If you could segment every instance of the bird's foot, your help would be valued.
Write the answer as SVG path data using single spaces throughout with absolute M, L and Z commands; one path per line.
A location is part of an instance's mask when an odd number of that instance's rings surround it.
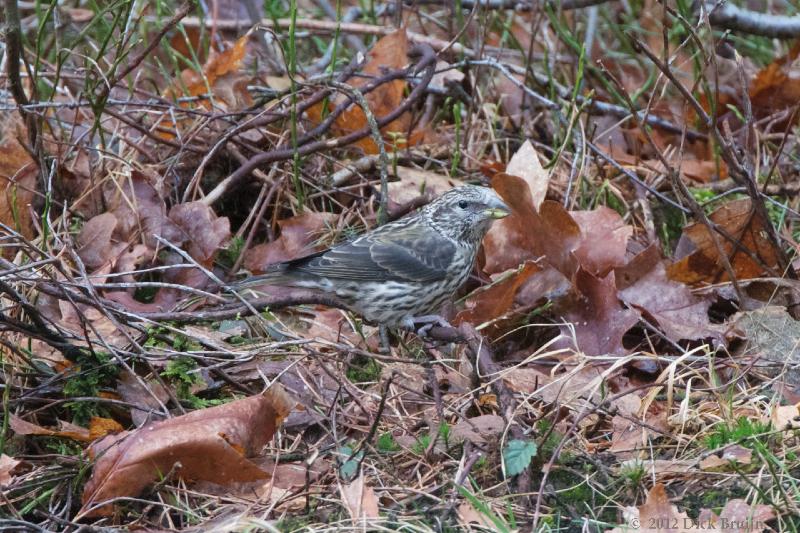
M 380 345 L 379 352 L 384 355 L 388 355 L 391 354 L 391 347 L 389 334 L 389 330 L 387 326 L 383 324 L 379 325 Z
M 411 320 L 416 330 L 417 335 L 421 337 L 426 337 L 432 328 L 436 326 L 448 328 L 454 327 L 441 315 L 423 315 L 425 316 L 412 317 Z M 421 327 L 416 328 L 417 325 L 421 325 Z

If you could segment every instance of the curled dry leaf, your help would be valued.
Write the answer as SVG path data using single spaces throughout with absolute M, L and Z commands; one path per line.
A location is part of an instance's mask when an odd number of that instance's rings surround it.
M 263 394 L 235 401 L 216 407 L 200 410 L 175 418 L 150 424 L 136 430 L 105 437 L 90 447 L 90 456 L 96 460 L 92 475 L 84 489 L 80 516 L 98 516 L 110 514 L 112 507 L 102 503 L 114 498 L 126 496 L 135 497 L 149 484 L 175 469 L 177 474 L 186 479 L 213 481 L 221 484 L 237 481 L 253 481 L 266 478 L 270 475 L 246 458 L 258 452 L 267 443 L 294 405 L 281 387 L 276 385 Z
M 0 488 L 6 486 L 12 479 L 16 473 L 21 461 L 4 454 L 0 455 Z
M 711 214 L 709 219 L 736 241 L 736 245 L 717 232 L 712 233 L 706 225 L 700 221 L 685 228 L 678 244 L 675 254 L 677 260 L 667 268 L 667 272 L 670 279 L 683 282 L 691 285 L 720 283 L 730 280 L 712 238 L 716 237 L 729 261 L 737 279 L 745 279 L 756 278 L 777 268 L 777 251 L 767 237 L 767 225 L 771 222 L 763 220 L 753 209 L 749 198 L 726 203 Z
M 88 429 L 64 421 L 58 420 L 58 429 L 49 429 L 27 421 L 15 415 L 11 414 L 9 417 L 9 426 L 17 435 L 34 435 L 60 437 L 68 438 L 84 442 L 89 442 L 93 439 Z
M 210 89 L 217 105 L 221 103 L 229 110 L 242 108 L 252 104 L 252 100 L 246 88 L 246 81 L 250 77 L 239 72 L 246 54 L 250 33 L 248 32 L 223 51 L 219 53 L 212 49 L 208 59 L 203 66 L 201 73 L 186 68 L 181 74 L 163 93 L 168 99 L 176 99 L 182 96 L 204 96 Z M 168 129 L 174 127 L 184 131 L 192 124 L 188 118 L 176 122 L 168 118 L 161 120 L 161 126 Z M 207 99 L 200 99 L 200 106 L 206 109 L 211 109 L 211 101 Z M 172 139 L 176 136 L 168 131 L 160 131 L 159 135 L 166 139 Z M 192 102 L 180 101 L 179 106 L 188 108 L 194 106 Z

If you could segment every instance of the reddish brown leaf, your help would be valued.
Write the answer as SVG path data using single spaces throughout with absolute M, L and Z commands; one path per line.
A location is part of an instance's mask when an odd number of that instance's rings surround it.
M 209 58 L 204 65 L 201 74 L 188 68 L 181 73 L 180 80 L 175 82 L 163 92 L 165 97 L 176 98 L 180 96 L 198 96 L 206 93 L 209 86 L 213 86 L 217 79 L 225 75 L 239 70 L 246 51 L 246 45 L 250 36 L 249 33 L 239 38 L 234 44 L 221 53 L 212 52 Z
M 575 293 L 560 304 L 565 309 L 562 315 L 569 324 L 561 325 L 562 346 L 579 350 L 588 355 L 623 354 L 628 352 L 622 344 L 623 335 L 638 322 L 639 312 L 624 308 L 617 297 L 614 271 L 603 277 L 597 277 L 580 267 L 573 281 Z
M 230 238 L 230 225 L 227 217 L 217 217 L 211 208 L 202 202 L 191 202 L 177 205 L 170 210 L 169 217 L 181 231 L 182 235 L 181 243 L 187 243 L 187 251 L 197 262 L 206 267 L 212 266 L 215 257 L 220 248 Z
M 676 506 L 672 505 L 666 492 L 664 485 L 658 483 L 649 491 L 645 504 L 638 507 L 638 525 L 635 529 L 640 532 L 653 533 L 662 532 L 667 530 L 671 533 L 688 533 L 696 530 L 693 522 L 686 513 L 679 512 Z M 617 528 L 612 533 L 619 532 L 623 529 Z
M 547 201 L 543 202 L 538 213 L 534 208 L 533 200 L 527 183 L 521 178 L 499 172 L 492 180 L 492 186 L 513 210 L 511 215 L 494 223 L 484 240 L 486 260 L 484 270 L 488 275 L 515 268 L 526 260 L 542 257 L 552 266 L 570 278 L 574 272 L 575 262 L 572 252 L 577 246 L 580 238 L 580 228 L 569 214 L 559 203 Z
M 138 171 L 132 171 L 130 178 L 121 180 L 120 185 L 108 199 L 109 212 L 114 214 L 118 223 L 114 234 L 122 241 L 134 241 L 140 238 L 151 250 L 161 247 L 154 236 L 157 235 L 171 242 L 180 242 L 181 233 L 166 216 L 166 204 L 146 174 Z
M 231 110 L 240 109 L 252 105 L 252 99 L 246 88 L 251 74 L 240 72 L 250 36 L 249 31 L 221 53 L 212 50 L 200 73 L 187 68 L 163 93 L 166 98 L 176 99 L 182 96 L 202 96 L 210 92 L 213 96 L 215 105 Z M 170 117 L 165 117 L 159 124 L 163 129 L 157 133 L 164 139 L 173 139 L 176 135 L 170 131 L 162 131 L 171 129 L 186 130 L 192 125 L 192 119 L 181 119 L 176 122 Z M 200 99 L 199 106 L 205 109 L 212 109 L 211 99 Z M 178 104 L 186 108 L 195 107 L 196 103 L 183 101 Z
M 671 504 L 663 484 L 658 483 L 649 491 L 645 504 L 633 509 L 628 523 L 609 531 L 609 533 L 622 533 L 634 531 L 641 533 L 662 533 L 668 531 L 672 533 L 689 533 L 698 531 L 697 522 L 693 520 L 685 513 L 678 511 L 677 507 Z
M 78 250 L 78 254 L 81 259 L 89 269 L 93 270 L 101 267 L 110 259 L 112 254 L 111 243 L 111 237 L 117 225 L 117 218 L 111 213 L 103 213 L 88 220 L 77 237 Z
M 522 267 L 502 281 L 482 290 L 478 291 L 468 300 L 468 308 L 460 312 L 455 319 L 455 323 L 459 324 L 465 321 L 477 326 L 484 323 L 501 317 L 510 311 L 519 288 L 532 276 L 542 270 L 537 264 L 531 261 L 526 261 Z
M 266 479 L 270 475 L 245 457 L 255 454 L 267 443 L 294 405 L 279 386 L 273 386 L 266 393 L 148 425 L 133 431 L 108 436 L 90 446 L 90 453 L 96 460 L 92 476 L 85 486 L 82 507 L 79 516 L 101 516 L 112 512 L 111 506 L 101 503 L 120 496 L 137 496 L 147 485 L 170 472 L 180 463 L 176 473 L 185 479 L 204 480 L 220 483 Z
M 741 499 L 729 500 L 718 515 L 709 509 L 702 509 L 697 521 L 701 524 L 705 524 L 705 529 L 725 533 L 760 533 L 774 530 L 768 526 L 767 521 L 777 518 L 771 506 L 758 504 L 753 505 Z
M 254 273 L 261 273 L 268 265 L 292 259 L 313 253 L 316 249 L 312 245 L 325 230 L 336 222 L 337 216 L 331 213 L 309 212 L 277 222 L 281 230 L 279 238 L 271 242 L 255 246 L 246 253 L 244 264 L 247 269 Z
M 8 484 L 16 473 L 21 461 L 15 459 L 7 455 L 3 454 L 0 457 L 0 488 L 1 488 Z
M 153 411 L 160 411 L 163 404 L 169 400 L 169 393 L 161 383 L 155 380 L 140 380 L 126 369 L 121 375 L 117 383 L 117 391 L 126 403 L 132 405 L 130 411 L 132 420 L 138 428 L 150 419 Z
M 633 233 L 633 228 L 625 223 L 617 212 L 603 205 L 591 211 L 573 211 L 569 213 L 580 228 L 581 234 L 581 240 L 574 254 L 579 264 L 587 271 L 598 276 L 603 276 L 612 269 L 626 264 L 626 254 L 628 241 Z
M 770 115 L 787 108 L 795 107 L 800 98 L 800 74 L 797 67 L 796 60 L 800 52 L 800 44 L 795 44 L 787 55 L 777 59 L 761 70 L 753 80 L 750 89 L 750 97 L 755 113 L 761 116 Z
M 659 261 L 651 266 L 650 271 L 640 277 L 628 287 L 619 292 L 620 299 L 630 306 L 642 312 L 643 316 L 653 325 L 657 327 L 672 341 L 714 339 L 721 343 L 724 343 L 724 334 L 730 328 L 717 324 L 712 324 L 709 319 L 708 310 L 711 304 L 709 299 L 695 296 L 687 285 L 668 279 L 663 262 Z M 640 254 L 651 254 L 655 247 L 651 247 Z M 632 264 L 638 261 L 635 257 Z
M 777 267 L 777 252 L 766 236 L 768 221 L 764 221 L 753 211 L 749 198 L 726 203 L 710 215 L 710 220 L 723 230 L 738 243 L 738 247 L 721 235 L 715 232 L 713 236 L 707 226 L 702 223 L 696 223 L 685 228 L 678 245 L 676 252 L 677 261 L 668 267 L 667 271 L 670 279 L 694 285 L 707 283 L 711 284 L 730 281 L 713 240 L 715 236 L 728 258 L 737 279 L 746 279 L 758 277 Z M 756 262 L 745 250 L 759 259 Z
M 33 200 L 37 185 L 38 166 L 34 163 L 27 151 L 16 140 L 12 131 L 4 132 L 0 131 L 0 143 L 0 222 L 20 233 L 27 238 L 32 238 L 33 232 L 31 203 Z M 4 247 L 1 254 L 11 257 L 16 250 L 12 247 Z
M 351 81 L 352 86 L 359 88 L 389 71 L 403 68 L 407 63 L 408 39 L 405 28 L 402 28 L 381 38 L 368 54 L 368 59 L 362 71 L 364 75 Z M 376 119 L 380 119 L 393 111 L 402 103 L 407 87 L 405 80 L 394 80 L 383 84 L 365 96 L 369 107 Z M 388 146 L 399 148 L 412 145 L 421 140 L 422 134 L 413 131 L 409 137 L 409 131 L 411 124 L 411 114 L 407 112 L 380 129 Z M 335 120 L 333 129 L 342 135 L 360 130 L 367 126 L 367 120 L 362 108 L 357 104 L 353 104 Z M 373 139 L 369 136 L 353 144 L 369 154 L 376 154 L 379 150 Z M 309 109 L 307 113 L 311 121 L 318 124 L 323 120 L 324 110 L 322 103 Z M 328 105 L 328 110 L 335 108 L 337 104 L 346 101 L 345 97 L 341 96 Z

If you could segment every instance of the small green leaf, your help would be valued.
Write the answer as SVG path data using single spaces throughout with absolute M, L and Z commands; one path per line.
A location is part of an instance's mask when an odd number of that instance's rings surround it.
M 364 449 L 354 455 L 354 450 L 349 446 L 341 446 L 338 451 L 340 455 L 338 459 L 340 463 L 339 472 L 343 480 L 350 481 L 355 478 L 358 470 L 358 466 L 365 454 Z
M 518 475 L 526 469 L 537 452 L 537 447 L 535 442 L 515 439 L 508 442 L 503 451 L 503 457 L 505 465 L 506 475 L 511 476 Z

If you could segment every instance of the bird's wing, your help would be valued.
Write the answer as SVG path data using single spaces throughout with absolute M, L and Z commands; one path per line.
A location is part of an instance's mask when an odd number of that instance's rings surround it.
M 441 236 L 432 229 L 415 224 L 406 226 L 393 227 L 385 226 L 376 231 L 362 236 L 354 241 L 336 246 L 324 252 L 290 262 L 287 266 L 289 271 L 329 278 L 358 281 L 409 281 L 422 282 L 440 280 L 446 277 L 448 267 L 453 261 L 457 250 L 455 244 Z

